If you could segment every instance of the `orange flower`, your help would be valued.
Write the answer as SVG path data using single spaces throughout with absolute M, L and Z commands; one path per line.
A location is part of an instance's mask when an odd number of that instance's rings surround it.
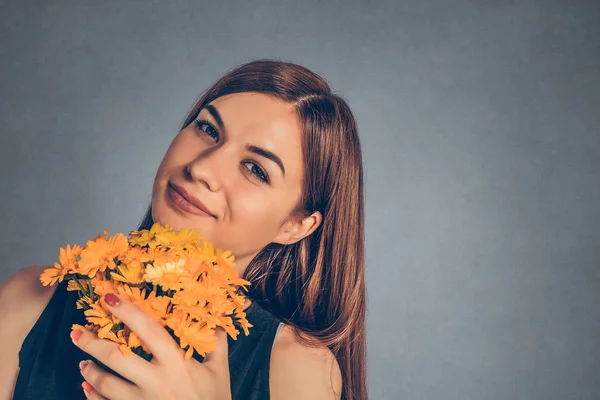
M 111 274 L 111 279 L 130 284 L 139 284 L 144 282 L 143 277 L 145 270 L 141 264 L 142 263 L 132 260 L 126 264 L 120 264 Z
M 116 293 L 139 307 L 142 311 L 151 316 L 156 320 L 162 323 L 170 306 L 170 302 L 171 298 L 166 296 L 156 296 L 155 292 L 126 285 L 118 285 Z
M 216 251 L 216 255 L 217 263 L 223 267 L 234 268 L 234 256 L 233 256 L 231 251 L 227 250 L 228 251 L 224 251 L 221 249 L 217 248 Z M 236 271 L 235 268 L 234 271 Z
M 130 232 L 130 242 L 132 245 L 145 246 L 149 246 L 149 248 L 154 248 L 160 244 L 156 236 L 169 231 L 173 228 L 170 225 L 166 224 L 164 226 L 158 223 L 154 223 L 150 230 L 134 230 Z
M 118 285 L 118 281 L 111 280 L 106 278 L 103 274 L 96 274 L 91 280 L 92 285 L 94 293 L 99 297 L 103 297 L 109 293 L 114 293 Z
M 146 297 L 147 290 L 142 288 L 126 285 L 119 284 L 115 285 L 116 293 L 124 298 L 129 301 L 137 305 L 143 303 Z
M 153 250 L 153 249 L 138 247 L 140 246 L 131 246 L 130 242 L 130 246 L 127 250 L 122 261 L 124 263 L 128 264 L 134 262 L 138 262 L 142 264 L 148 262 L 149 262 L 153 259 L 153 255 L 149 254 L 149 250 Z
M 76 301 L 76 308 L 78 309 L 82 309 L 86 310 L 91 308 L 91 304 L 93 303 L 90 297 L 86 295 L 85 295 L 80 298 L 80 299 Z
M 185 259 L 181 259 L 176 262 L 170 262 L 163 265 L 155 265 L 149 264 L 147 265 L 143 279 L 147 282 L 160 286 L 167 290 L 178 290 L 182 288 L 182 281 L 188 278 L 190 275 L 186 268 L 184 268 L 185 263 Z
M 103 272 L 107 269 L 112 270 L 116 267 L 115 259 L 123 259 L 128 248 L 128 242 L 126 237 L 122 233 L 118 233 L 108 240 L 101 236 L 94 240 L 87 241 L 85 247 L 81 252 L 81 259 L 79 262 L 79 273 L 94 277 L 98 271 Z
M 132 353 L 132 350 L 141 347 L 147 353 L 151 353 L 147 346 L 143 343 L 139 337 L 135 332 L 129 331 L 128 333 L 124 333 L 124 337 L 127 343 L 119 346 L 121 351 L 124 355 L 128 355 Z
M 125 343 L 124 339 L 118 335 L 114 330 L 115 326 L 118 327 L 121 322 L 111 314 L 104 304 L 102 299 L 102 301 L 90 304 L 90 309 L 83 311 L 87 319 L 90 323 L 99 327 L 99 329 L 97 333 L 99 338 L 106 338 L 119 343 Z
M 90 324 L 85 324 L 87 325 L 83 326 L 79 324 L 72 324 L 72 330 L 87 330 L 91 332 L 96 333 L 97 331 L 94 325 Z
M 77 265 L 76 258 L 80 255 L 82 248 L 76 244 L 72 247 L 68 244 L 65 248 L 60 248 L 59 253 L 59 263 L 54 262 L 53 267 L 44 270 L 40 277 L 41 283 L 45 286 L 54 285 L 57 281 L 62 282 L 65 276 L 70 273 L 74 273 L 77 269 Z
M 199 230 L 195 228 L 183 228 L 177 231 L 163 231 L 156 234 L 156 241 L 163 246 L 180 249 L 187 248 L 185 249 L 196 248 L 202 238 L 199 233 Z
M 110 313 L 103 299 L 107 293 L 115 293 L 130 301 L 162 325 L 171 329 L 173 335 L 179 339 L 180 347 L 185 350 L 185 358 L 189 359 L 195 351 L 204 356 L 216 347 L 215 328 L 220 327 L 235 340 L 240 332 L 239 327 L 248 336 L 251 325 L 247 320 L 243 307 L 247 298 L 241 294 L 251 282 L 240 278 L 234 267 L 234 258 L 231 252 L 216 248 L 211 242 L 202 239 L 197 229 L 182 229 L 175 232 L 170 226 L 156 223 L 149 230 L 131 231 L 129 240 L 120 233 L 108 238 L 108 230 L 87 242 L 83 249 L 77 245 L 60 250 L 59 261 L 40 276 L 42 283 L 50 285 L 68 278 L 67 290 L 80 292 L 76 307 L 82 309 L 89 324 L 72 326 L 93 331 L 100 337 L 116 342 L 123 354 L 135 353 L 146 359 L 151 358 L 150 351 L 137 335 Z
M 163 247 L 157 247 L 159 248 L 149 249 L 146 250 L 151 263 L 157 265 L 163 265 L 172 262 L 177 262 L 182 255 L 181 251 L 177 249 L 171 249 Z
M 194 350 L 204 357 L 209 352 L 215 349 L 217 345 L 216 338 L 214 330 L 203 324 L 192 322 L 190 318 L 183 313 L 171 314 L 167 320 L 167 325 L 173 330 L 175 335 L 180 339 L 180 347 L 187 350 L 184 356 L 186 360 L 191 358 Z

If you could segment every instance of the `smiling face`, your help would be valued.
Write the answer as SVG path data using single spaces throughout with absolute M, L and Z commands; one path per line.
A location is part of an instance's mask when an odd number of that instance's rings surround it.
M 194 120 L 177 134 L 170 145 L 157 171 L 152 190 L 152 216 L 154 221 L 170 225 L 175 229 L 198 228 L 202 236 L 219 247 L 233 252 L 237 270 L 241 273 L 254 256 L 265 246 L 271 242 L 290 244 L 311 233 L 320 223 L 320 216 L 318 212 L 300 221 L 290 220 L 290 214 L 301 199 L 304 169 L 302 152 L 300 123 L 293 105 L 262 93 L 236 93 L 217 98 L 201 110 Z M 196 212 L 192 209 L 185 210 L 186 204 L 181 197 L 169 189 L 170 184 L 183 189 L 203 203 L 213 216 Z

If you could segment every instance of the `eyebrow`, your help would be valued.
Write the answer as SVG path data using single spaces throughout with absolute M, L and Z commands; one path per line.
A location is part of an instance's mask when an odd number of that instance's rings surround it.
M 224 124 L 222 119 L 219 113 L 215 107 L 212 105 L 210 104 L 206 106 L 205 107 L 213 117 L 216 121 L 218 125 L 219 125 L 221 129 L 225 130 Z
M 285 178 L 285 168 L 283 163 L 279 157 L 274 153 L 270 151 L 260 147 L 253 145 L 246 145 L 247 150 L 256 154 L 264 157 L 276 163 L 280 168 L 282 172 Z M 224 124 L 222 119 L 217 109 L 213 105 L 209 104 L 204 107 L 212 116 L 216 121 L 219 126 L 223 130 L 225 130 Z
M 282 171 L 284 178 L 285 176 L 285 169 L 283 164 L 280 158 L 275 154 L 270 151 L 267 150 L 253 145 L 246 145 L 246 149 L 254 153 L 262 156 L 273 161 L 279 166 Z

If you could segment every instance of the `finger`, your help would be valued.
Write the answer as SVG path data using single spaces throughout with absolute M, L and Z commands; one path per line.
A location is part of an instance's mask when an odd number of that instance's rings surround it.
M 217 338 L 217 345 L 216 349 L 207 354 L 205 358 L 203 359 L 202 364 L 208 366 L 214 370 L 219 370 L 222 372 L 229 371 L 228 354 L 228 350 L 227 333 L 220 327 L 215 328 L 215 335 Z
M 105 295 L 104 299 L 109 308 L 112 313 L 134 332 L 135 332 L 148 348 L 153 355 L 159 362 L 172 364 L 173 360 L 177 358 L 183 360 L 184 353 L 180 347 L 161 324 L 143 311 L 133 303 L 114 294 L 110 293 Z
M 118 344 L 107 339 L 99 339 L 95 333 L 85 330 L 75 330 L 71 335 L 74 344 L 82 350 L 101 362 L 126 379 L 139 385 L 151 379 L 150 371 L 153 366 L 142 358 L 134 354 L 126 356 L 121 352 Z
M 90 360 L 87 360 L 80 364 L 81 373 L 86 382 L 88 382 L 91 386 L 93 390 L 85 395 L 92 395 L 96 396 L 100 395 L 112 400 L 125 399 L 130 399 L 135 398 L 138 394 L 138 390 L 136 386 L 104 370 Z M 90 387 L 84 387 L 84 392 Z
M 82 387 L 85 395 L 87 399 L 96 400 L 108 400 L 107 398 L 103 396 L 93 389 L 93 387 L 86 381 L 82 382 Z

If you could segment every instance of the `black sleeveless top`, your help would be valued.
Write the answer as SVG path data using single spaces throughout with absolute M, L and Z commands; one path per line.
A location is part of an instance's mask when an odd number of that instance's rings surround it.
M 24 340 L 19 353 L 19 371 L 15 387 L 13 400 L 37 399 L 42 400 L 85 399 L 81 384 L 83 380 L 78 365 L 81 360 L 92 359 L 91 355 L 80 350 L 70 339 L 71 326 L 75 323 L 83 325 L 87 323 L 82 309 L 76 309 L 77 291 L 66 291 L 67 281 L 60 282 L 49 302 Z M 255 301 L 245 310 L 248 321 L 252 324 L 247 337 L 242 330 L 235 341 L 228 335 L 229 363 L 232 400 L 269 400 L 269 372 L 271 349 L 281 321 Z M 202 357 L 194 353 L 194 357 L 200 361 Z

